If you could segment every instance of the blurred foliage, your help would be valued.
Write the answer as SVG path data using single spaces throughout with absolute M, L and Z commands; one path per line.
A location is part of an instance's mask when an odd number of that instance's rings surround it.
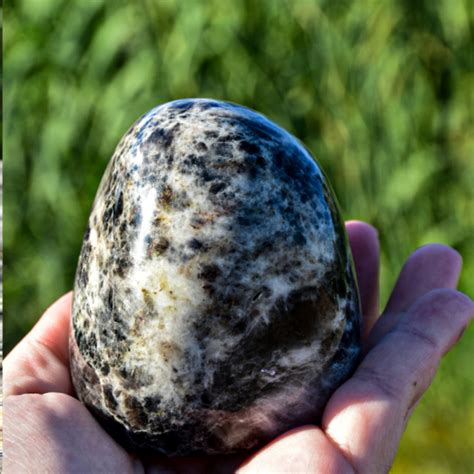
M 415 247 L 433 241 L 447 243 L 461 252 L 465 265 L 459 288 L 467 293 L 474 278 L 474 136 L 472 128 L 474 107 L 473 6 L 470 0 L 375 1 L 237 0 L 233 2 L 161 0 L 121 1 L 12 0 L 6 4 L 4 41 L 5 223 L 5 352 L 20 339 L 50 302 L 71 288 L 82 236 L 98 183 L 117 142 L 136 118 L 159 103 L 182 97 L 210 97 L 232 101 L 257 109 L 298 136 L 315 154 L 332 181 L 346 218 L 366 219 L 379 229 L 382 249 L 381 298 L 384 302 L 403 262 Z M 474 335 L 471 327 L 460 345 L 443 361 L 440 373 L 407 429 L 393 473 L 471 473 L 474 463 L 474 381 L 472 375 L 472 347 Z

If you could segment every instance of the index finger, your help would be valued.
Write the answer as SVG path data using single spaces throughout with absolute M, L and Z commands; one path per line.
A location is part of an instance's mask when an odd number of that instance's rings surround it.
M 364 222 L 355 220 L 346 222 L 346 228 L 353 257 L 361 300 L 361 304 L 364 321 L 363 330 L 363 340 L 365 341 L 377 319 L 378 315 L 379 295 L 379 254 L 380 252 L 377 231 L 374 227 Z
M 329 402 L 323 417 L 323 425 L 326 432 L 355 468 L 356 472 L 386 472 L 393 459 L 406 423 L 415 405 L 431 383 L 441 358 L 456 342 L 474 315 L 474 304 L 466 295 L 449 289 L 438 289 L 430 292 L 419 299 L 407 312 L 402 314 L 390 332 L 370 350 L 352 377 L 338 389 Z

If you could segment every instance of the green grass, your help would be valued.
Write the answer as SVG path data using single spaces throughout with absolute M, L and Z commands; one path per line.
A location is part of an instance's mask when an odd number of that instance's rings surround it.
M 159 103 L 181 97 L 210 97 L 232 101 L 257 109 L 299 137 L 315 153 L 331 180 L 346 218 L 365 219 L 379 228 L 382 249 L 381 298 L 385 301 L 404 260 L 417 246 L 434 241 L 450 244 L 464 256 L 464 269 L 459 288 L 467 293 L 474 278 L 474 175 L 473 10 L 469 0 L 354 2 L 345 1 L 275 0 L 223 2 L 219 0 L 181 2 L 177 0 L 123 2 L 47 0 L 16 0 L 5 5 L 4 64 L 4 216 L 4 267 L 5 351 L 10 350 L 54 299 L 71 288 L 83 232 L 99 180 L 118 140 L 137 117 Z M 441 371 L 407 429 L 393 473 L 470 473 L 474 465 L 474 384 L 471 365 L 474 331 L 469 329 L 460 345 L 442 362 Z

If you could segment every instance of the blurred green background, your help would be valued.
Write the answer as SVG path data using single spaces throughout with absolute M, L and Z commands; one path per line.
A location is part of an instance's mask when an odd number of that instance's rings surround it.
M 459 289 L 472 295 L 469 283 L 474 281 L 474 112 L 473 4 L 469 0 L 356 2 L 323 0 L 147 1 L 12 0 L 5 5 L 4 64 L 4 183 L 5 353 L 9 351 L 53 300 L 71 288 L 86 221 L 101 175 L 121 136 L 140 115 L 161 102 L 184 97 L 210 97 L 232 101 L 257 109 L 299 137 L 316 155 L 332 182 L 346 218 L 364 219 L 379 227 L 382 251 L 381 298 L 384 302 L 403 262 L 415 247 L 434 241 L 450 244 L 463 254 L 465 265 Z M 397 473 L 472 473 L 474 464 L 474 379 L 472 371 L 473 327 L 442 363 L 439 375 L 410 422 L 392 472 Z

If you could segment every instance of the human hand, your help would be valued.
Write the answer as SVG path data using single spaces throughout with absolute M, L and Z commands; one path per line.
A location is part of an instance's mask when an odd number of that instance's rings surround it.
M 354 221 L 346 224 L 359 282 L 364 318 L 364 358 L 354 375 L 336 391 L 327 404 L 321 426 L 309 425 L 291 430 L 247 458 L 240 455 L 194 459 L 140 459 L 128 453 L 109 437 L 84 406 L 75 397 L 69 373 L 68 338 L 72 293 L 67 294 L 50 307 L 32 330 L 4 360 L 5 402 L 5 472 L 99 473 L 158 472 L 237 472 L 365 473 L 382 473 L 388 470 L 394 458 L 401 436 L 414 407 L 433 379 L 440 359 L 457 341 L 474 314 L 474 305 L 469 298 L 455 290 L 461 267 L 461 257 L 447 246 L 434 244 L 420 248 L 409 258 L 402 271 L 384 312 L 378 320 L 378 242 L 376 232 L 366 224 Z

